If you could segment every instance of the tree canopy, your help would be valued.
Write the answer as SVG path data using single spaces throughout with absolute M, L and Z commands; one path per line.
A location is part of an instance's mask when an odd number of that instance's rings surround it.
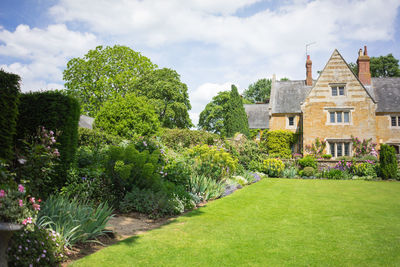
M 213 97 L 211 102 L 207 104 L 204 110 L 200 114 L 199 122 L 198 124 L 198 128 L 204 130 L 225 136 L 226 134 L 225 125 L 224 121 L 225 121 L 226 114 L 228 110 L 228 103 L 230 96 L 230 91 L 220 91 L 217 95 Z
M 126 46 L 116 45 L 112 47 L 97 46 L 94 50 L 89 50 L 87 54 L 82 58 L 73 58 L 67 63 L 67 67 L 64 71 L 63 76 L 65 83 L 66 93 L 75 97 L 80 101 L 82 111 L 90 116 L 95 116 L 104 102 L 118 96 L 123 96 L 128 93 L 133 91 L 134 86 L 139 78 L 158 67 L 151 62 L 149 58 L 146 57 Z
M 188 112 L 191 108 L 188 93 L 188 89 L 186 84 L 180 81 L 180 75 L 174 70 L 167 68 L 157 69 L 148 73 L 139 79 L 135 86 L 135 91 L 138 96 L 146 96 L 154 106 L 159 117 L 159 119 L 163 127 L 172 128 L 189 128 L 193 126 L 190 118 Z
M 249 85 L 248 89 L 246 89 L 243 93 L 244 98 L 252 103 L 261 102 L 265 102 L 266 99 L 269 98 L 271 89 L 271 79 L 267 79 L 263 78 L 265 79 L 260 79 L 258 80 L 254 83 Z
M 159 120 L 153 105 L 149 103 L 147 97 L 137 97 L 133 92 L 124 96 L 120 95 L 115 98 L 108 101 L 101 107 L 95 119 L 95 127 L 100 129 L 109 134 L 129 139 L 144 135 L 151 135 L 157 132 L 159 128 Z
M 232 85 L 227 107 L 227 111 L 225 119 L 226 136 L 231 137 L 236 133 L 241 133 L 249 137 L 250 135 L 247 115 L 246 115 L 242 100 L 235 85 Z
M 400 60 L 396 59 L 391 53 L 385 56 L 373 57 L 370 58 L 370 67 L 371 77 L 400 77 L 400 72 L 399 61 Z M 357 75 L 358 75 L 358 67 L 356 63 L 352 62 L 348 64 L 351 70 Z

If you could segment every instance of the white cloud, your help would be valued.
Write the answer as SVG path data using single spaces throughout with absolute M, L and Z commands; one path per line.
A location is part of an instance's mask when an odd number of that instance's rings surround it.
M 10 64 L 1 66 L 4 70 L 15 73 L 20 75 L 22 79 L 22 91 L 45 89 L 58 89 L 63 88 L 62 81 L 62 70 L 65 68 L 67 60 L 72 57 L 81 56 L 89 50 L 95 47 L 98 42 L 94 34 L 70 31 L 64 24 L 58 24 L 56 25 L 49 25 L 46 29 L 32 28 L 26 25 L 19 25 L 13 33 L 4 29 L 0 29 L 0 42 L 5 43 L 0 46 L 0 55 L 8 56 L 15 62 Z

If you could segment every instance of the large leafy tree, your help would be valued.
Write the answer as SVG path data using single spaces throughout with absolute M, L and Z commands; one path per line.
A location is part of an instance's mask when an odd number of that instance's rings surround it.
M 266 99 L 269 98 L 271 89 L 271 79 L 267 79 L 263 78 L 265 79 L 260 79 L 258 80 L 254 83 L 249 85 L 248 89 L 246 89 L 243 93 L 244 98 L 252 103 L 261 102 L 265 102 Z
M 191 108 L 186 84 L 181 82 L 179 74 L 174 70 L 167 68 L 158 69 L 148 73 L 139 79 L 140 80 L 136 83 L 135 90 L 136 94 L 146 96 L 154 106 L 159 117 L 159 119 L 163 127 L 172 128 L 189 128 L 193 126 L 188 113 Z
M 237 132 L 241 133 L 247 136 L 250 136 L 248 121 L 247 115 L 246 115 L 242 100 L 235 85 L 232 86 L 228 103 L 228 109 L 226 115 L 225 121 L 226 135 L 231 138 Z
M 373 57 L 370 58 L 370 68 L 371 76 L 374 77 L 400 77 L 400 73 L 399 60 L 395 58 L 392 54 L 389 54 L 385 56 Z M 348 64 L 351 70 L 357 75 L 358 75 L 358 67 L 356 63 L 352 62 Z
M 95 49 L 90 51 L 82 58 L 74 58 L 69 61 L 63 75 L 67 94 L 74 96 L 80 101 L 83 112 L 91 116 L 95 116 L 104 102 L 113 98 L 132 92 L 137 81 L 140 78 L 157 67 L 146 57 L 126 46 L 116 45 L 112 47 L 105 47 L 99 46 Z
M 159 128 L 159 123 L 157 114 L 153 105 L 149 103 L 148 99 L 145 97 L 137 97 L 133 92 L 124 96 L 119 96 L 104 103 L 97 114 L 95 120 L 95 127 L 101 129 L 105 132 L 116 136 L 120 136 L 127 139 L 131 139 L 140 136 L 149 136 L 156 133 Z
M 230 96 L 230 91 L 220 91 L 217 95 L 213 97 L 211 102 L 207 104 L 204 110 L 200 114 L 199 122 L 198 124 L 198 128 L 204 130 L 225 136 L 226 135 L 225 124 L 225 120 L 226 114 L 228 110 L 228 104 Z

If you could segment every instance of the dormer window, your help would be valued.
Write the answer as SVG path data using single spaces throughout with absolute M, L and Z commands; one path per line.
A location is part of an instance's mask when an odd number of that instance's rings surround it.
M 331 85 L 331 92 L 332 96 L 344 96 L 345 94 L 345 85 Z

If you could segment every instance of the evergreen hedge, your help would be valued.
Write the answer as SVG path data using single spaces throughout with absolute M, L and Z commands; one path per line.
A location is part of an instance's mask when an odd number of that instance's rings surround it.
M 60 153 L 60 165 L 57 170 L 57 180 L 54 185 L 60 187 L 64 184 L 66 177 L 66 173 L 74 159 L 75 154 L 78 142 L 78 126 L 80 114 L 80 107 L 78 101 L 72 97 L 64 95 L 60 92 L 56 91 L 47 91 L 45 92 L 35 92 L 23 94 L 20 97 L 19 116 L 17 126 L 17 139 L 24 139 L 36 134 L 38 126 L 44 126 L 46 129 L 55 131 L 59 130 L 61 133 L 57 140 L 57 147 Z
M 291 145 L 295 142 L 297 135 L 294 133 L 290 131 L 286 130 L 273 130 L 267 132 L 266 143 L 266 145 L 268 152 L 270 156 L 277 156 L 283 158 L 291 158 L 292 151 L 291 150 Z
M 397 165 L 396 152 L 394 148 L 394 147 L 384 144 L 382 144 L 380 150 L 379 158 L 380 164 L 380 173 L 382 177 L 382 179 L 395 179 L 397 176 Z
M 8 160 L 12 160 L 13 156 L 14 137 L 16 133 L 16 122 L 18 114 L 18 109 L 20 89 L 20 84 L 19 86 L 20 78 L 18 75 L 10 73 L 0 70 L 0 158 Z
M 225 120 L 226 133 L 227 137 L 232 137 L 238 132 L 242 133 L 248 137 L 251 135 L 250 134 L 247 115 L 246 115 L 242 100 L 235 85 L 232 85 L 231 89 L 230 96 L 228 103 L 228 108 Z

